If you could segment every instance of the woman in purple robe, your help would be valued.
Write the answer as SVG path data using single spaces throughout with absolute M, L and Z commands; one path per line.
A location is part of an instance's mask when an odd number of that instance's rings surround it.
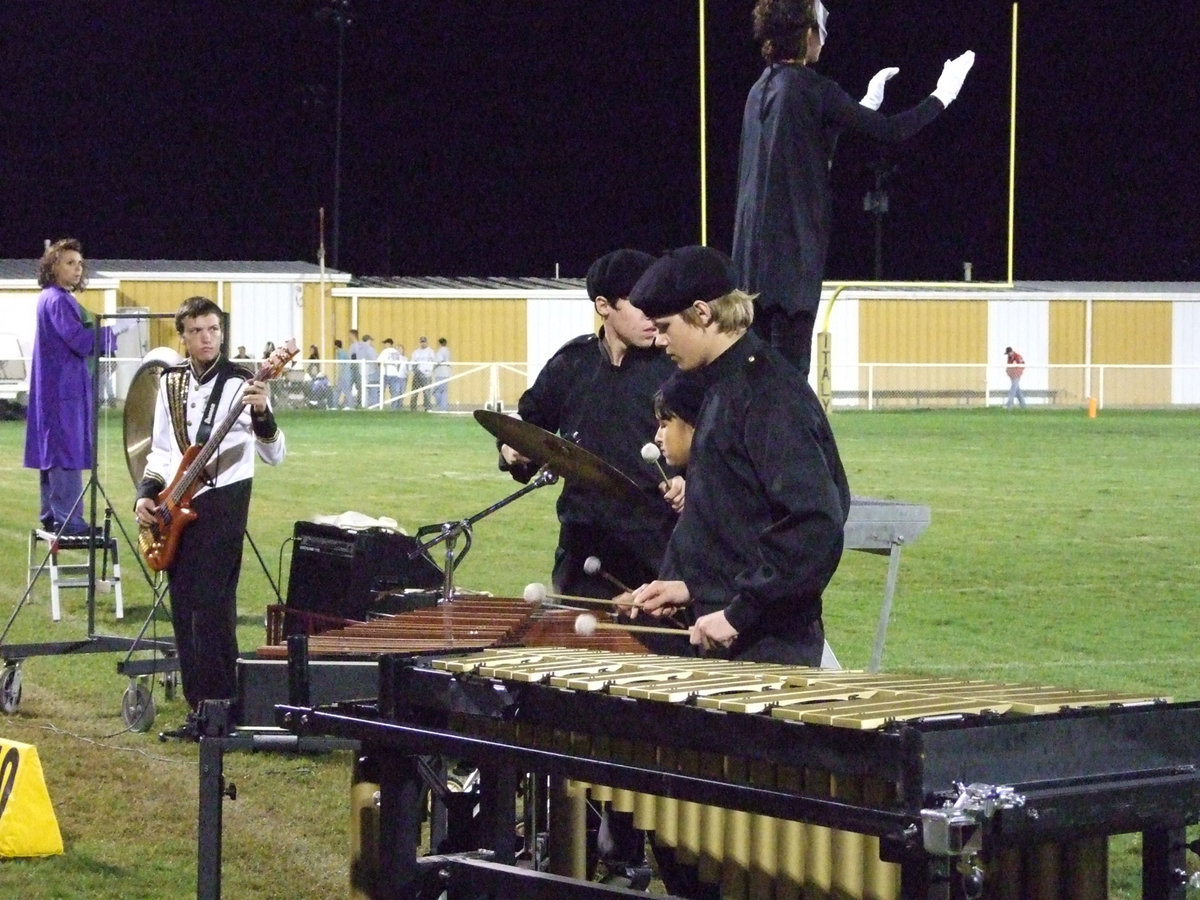
M 90 365 L 95 365 L 97 331 L 94 318 L 72 295 L 86 286 L 86 268 L 79 240 L 65 238 L 48 246 L 38 266 L 38 284 L 43 288 L 37 300 L 35 337 L 32 355 L 24 466 L 40 471 L 42 528 L 68 535 L 88 534 L 89 527 L 84 517 L 82 470 L 92 468 L 94 455 L 94 422 L 93 381 Z M 116 341 L 112 328 L 99 329 L 102 350 L 111 349 Z

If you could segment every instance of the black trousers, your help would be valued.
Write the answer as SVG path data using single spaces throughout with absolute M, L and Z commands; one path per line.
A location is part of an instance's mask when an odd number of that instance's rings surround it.
M 802 310 L 789 314 L 779 307 L 761 308 L 756 303 L 753 327 L 756 333 L 770 344 L 807 378 L 811 367 L 813 336 L 815 326 L 816 310 Z
M 194 711 L 203 700 L 236 698 L 236 662 L 238 655 L 236 632 L 236 596 L 242 559 L 243 543 L 253 481 L 247 479 L 231 485 L 207 491 L 195 497 L 192 506 L 198 516 L 183 532 L 175 559 L 168 573 L 173 625 L 184 696 Z

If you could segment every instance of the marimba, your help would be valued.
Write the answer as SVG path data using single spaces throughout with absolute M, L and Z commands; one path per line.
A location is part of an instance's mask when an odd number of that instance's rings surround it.
M 1163 697 L 937 678 L 881 675 L 587 650 L 495 648 L 462 656 L 382 657 L 377 703 L 278 708 L 278 723 L 299 733 L 352 737 L 380 761 L 380 846 L 393 848 L 379 860 L 385 894 L 408 897 L 432 869 L 417 856 L 422 755 L 469 760 L 480 768 L 482 835 L 499 862 L 514 858 L 514 792 L 519 773 L 538 772 L 573 780 L 573 786 L 635 813 L 635 822 L 735 897 L 1106 896 L 1106 835 L 1142 831 L 1144 897 L 1181 897 L 1185 828 L 1200 820 L 1200 703 L 1175 703 Z M 479 880 L 479 865 L 439 858 L 434 870 Z M 538 875 L 490 869 L 492 883 Z
M 309 658 L 373 657 L 389 653 L 432 653 L 503 646 L 548 646 L 643 653 L 648 648 L 633 632 L 602 630 L 590 635 L 575 634 L 575 620 L 585 610 L 533 604 L 519 598 L 471 596 L 390 616 L 379 616 L 367 622 L 353 622 L 309 636 L 306 651 Z M 276 643 L 259 647 L 257 656 L 269 659 L 286 659 L 288 651 L 286 643 Z M 687 647 L 687 638 L 681 638 L 680 647 Z

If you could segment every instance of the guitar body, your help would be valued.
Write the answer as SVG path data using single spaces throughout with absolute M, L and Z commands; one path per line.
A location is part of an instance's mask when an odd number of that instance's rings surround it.
M 172 494 L 186 475 L 189 467 L 202 450 L 201 445 L 192 445 L 185 452 L 175 478 L 157 497 L 157 505 L 154 511 L 155 522 L 150 526 L 139 526 L 139 547 L 149 567 L 154 571 L 165 571 L 174 560 L 183 531 L 198 516 L 191 508 L 191 501 L 194 495 L 195 481 L 183 491 L 177 500 L 172 500 Z

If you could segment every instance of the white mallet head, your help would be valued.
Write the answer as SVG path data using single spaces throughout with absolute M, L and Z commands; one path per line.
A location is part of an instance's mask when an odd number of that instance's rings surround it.
M 544 603 L 547 597 L 547 592 L 544 584 L 538 583 L 530 583 L 524 588 L 523 597 L 525 601 L 531 604 L 540 604 Z
M 600 558 L 593 556 L 588 556 L 585 561 L 583 567 L 584 572 L 589 575 L 593 575 L 599 573 L 602 567 Z
M 596 617 L 589 613 L 583 613 L 576 618 L 574 626 L 575 634 L 583 636 L 588 636 L 593 635 L 596 631 L 598 622 Z
M 648 442 L 641 449 L 641 456 L 645 463 L 656 463 L 661 457 L 661 451 L 655 442 Z

